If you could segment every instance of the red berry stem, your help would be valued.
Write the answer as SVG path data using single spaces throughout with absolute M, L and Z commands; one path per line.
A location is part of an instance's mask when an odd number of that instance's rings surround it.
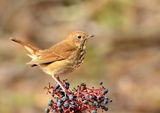
M 83 83 L 72 90 L 72 91 L 69 89 L 70 83 L 66 81 L 68 80 L 63 80 L 62 82 L 64 86 L 65 86 L 68 91 L 67 93 L 64 92 L 59 85 L 52 85 L 51 87 L 50 82 L 48 87 L 44 87 L 51 96 L 53 98 L 48 102 L 48 106 L 45 110 L 46 113 L 81 113 L 84 111 L 88 111 L 92 113 L 97 113 L 97 109 L 102 109 L 102 111 L 107 111 L 108 109 L 108 105 L 112 100 L 109 99 L 107 95 L 108 91 L 102 84 L 101 82 L 100 84 L 100 88 L 93 88 L 95 87 L 90 88 L 86 86 L 87 85 Z

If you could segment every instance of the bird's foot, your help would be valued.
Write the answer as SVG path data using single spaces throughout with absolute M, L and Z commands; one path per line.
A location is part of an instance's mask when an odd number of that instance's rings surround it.
M 59 77 L 52 76 L 54 79 L 58 84 L 65 94 L 65 95 L 69 94 L 70 90 L 69 92 L 69 83 L 65 81 L 61 81 Z
M 69 83 L 65 81 L 67 80 L 65 80 L 61 81 L 59 77 L 57 77 L 57 79 L 61 84 L 62 85 L 59 84 L 61 88 L 65 94 L 66 95 L 70 93 L 69 88 Z

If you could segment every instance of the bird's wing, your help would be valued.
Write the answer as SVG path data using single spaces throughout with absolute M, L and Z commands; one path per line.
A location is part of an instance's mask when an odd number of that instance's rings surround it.
M 37 57 L 38 58 L 34 59 L 27 64 L 31 64 L 29 65 L 37 64 L 44 64 L 52 62 L 59 61 L 66 59 L 72 54 L 74 49 L 76 49 L 72 46 L 70 46 L 65 43 L 63 43 L 61 44 L 55 45 L 55 46 L 45 50 L 40 51 L 36 53 Z
M 26 63 L 32 65 L 35 64 L 43 64 L 57 61 L 61 60 L 65 59 L 64 58 L 60 56 L 53 53 L 44 53 L 46 54 L 41 54 L 35 59 L 34 59 L 28 63 Z

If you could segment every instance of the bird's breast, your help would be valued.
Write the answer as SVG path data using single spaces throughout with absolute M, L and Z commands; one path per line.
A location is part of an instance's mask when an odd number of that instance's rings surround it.
M 73 67 L 74 68 L 75 68 L 79 67 L 82 62 L 83 62 L 86 51 L 86 48 L 84 47 L 78 49 L 76 49 L 78 50 L 74 52 L 69 59 L 72 63 Z

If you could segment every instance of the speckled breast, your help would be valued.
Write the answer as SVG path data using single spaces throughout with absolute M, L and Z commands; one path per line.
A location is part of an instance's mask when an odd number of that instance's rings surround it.
M 69 59 L 71 60 L 73 64 L 72 63 L 73 69 L 73 70 L 79 67 L 81 64 L 83 62 L 86 51 L 86 47 L 84 46 L 82 46 L 82 47 L 78 49 L 75 53 L 73 53 L 72 57 Z

